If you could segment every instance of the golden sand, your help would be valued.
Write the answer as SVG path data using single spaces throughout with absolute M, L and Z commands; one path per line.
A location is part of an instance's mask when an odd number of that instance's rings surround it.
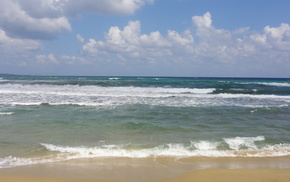
M 211 169 L 205 170 L 194 171 L 175 178 L 162 180 L 159 182 L 290 182 L 290 169 Z M 110 182 L 103 180 L 86 180 L 64 179 L 60 179 L 40 177 L 16 176 L 11 175 L 9 176 L 4 175 L 0 175 L 0 181 L 3 182 Z M 109 181 L 112 182 L 114 181 Z
M 101 158 L 91 159 L 79 159 L 53 163 L 40 164 L 34 165 L 0 169 L 0 182 L 88 182 L 173 182 L 290 182 L 290 156 L 285 157 L 269 158 L 201 158 L 190 158 L 174 160 L 170 158 L 147 159 L 137 159 L 119 158 L 105 159 Z
M 228 170 L 222 169 L 219 169 L 215 170 L 202 170 L 188 173 L 179 177 L 172 179 L 163 180 L 160 182 L 290 182 L 290 169 L 232 169 Z
M 108 182 L 110 181 L 100 180 L 80 180 L 66 179 L 48 178 L 44 177 L 40 177 L 22 176 L 10 176 L 2 175 L 4 176 L 0 176 L 0 181 L 3 182 Z M 111 181 L 109 182 L 114 182 L 112 181 Z

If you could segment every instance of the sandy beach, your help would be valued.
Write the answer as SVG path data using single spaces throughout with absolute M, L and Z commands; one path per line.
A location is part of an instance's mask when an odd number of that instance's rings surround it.
M 108 182 L 110 181 L 100 180 L 79 180 L 69 179 L 51 178 L 42 177 L 28 176 L 9 176 L 3 175 L 1 176 L 0 177 L 0 181 L 3 182 Z M 113 182 L 112 180 L 111 182 Z
M 207 170 L 203 170 L 191 172 L 176 178 L 164 180 L 160 181 L 163 182 L 214 182 L 212 181 L 219 182 L 275 182 L 289 182 L 290 180 L 290 170 L 288 169 L 282 170 L 281 168 L 280 170 L 274 169 L 271 170 L 267 169 L 233 169 L 229 170 L 215 169 L 211 169 Z
M 123 158 L 119 159 L 115 158 L 111 159 L 79 159 L 55 163 L 51 163 L 17 167 L 13 168 L 0 169 L 0 182 L 77 182 L 81 181 L 88 182 L 172 182 L 248 182 L 290 182 L 290 157 L 279 157 L 277 158 L 192 158 L 173 160 L 170 158 L 148 159 L 135 159 Z
M 190 172 L 175 178 L 162 180 L 159 182 L 213 182 L 211 181 L 220 182 L 275 182 L 289 182 L 290 178 L 290 169 L 232 169 L 228 170 L 222 169 L 210 169 L 206 170 L 201 170 Z M 82 180 L 70 179 L 50 178 L 42 177 L 22 176 L 0 175 L 0 181 L 7 182 L 20 182 L 18 181 L 25 182 L 81 182 L 79 181 L 86 182 L 113 182 L 115 181 L 97 180 Z

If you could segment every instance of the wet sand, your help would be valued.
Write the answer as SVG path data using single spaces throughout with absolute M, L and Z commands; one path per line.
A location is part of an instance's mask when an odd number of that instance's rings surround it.
M 290 169 L 275 169 L 227 169 L 229 170 L 223 169 L 224 170 L 219 169 L 215 170 L 211 169 L 212 170 L 203 170 L 191 172 L 176 178 L 164 180 L 160 181 L 163 182 L 289 182 L 290 180 Z
M 112 182 L 114 181 L 97 180 L 78 180 L 68 179 L 48 178 L 44 177 L 26 176 L 12 176 L 0 175 L 0 181 L 3 182 Z
M 54 163 L 50 163 L 26 166 L 2 169 L 0 169 L 0 182 L 80 182 L 80 181 L 87 182 L 158 182 L 278 182 L 290 182 L 290 157 L 264 158 L 204 158 L 190 158 L 174 160 L 172 158 L 144 159 L 113 158 L 109 159 L 80 159 Z
M 290 182 L 290 169 L 210 169 L 208 170 L 200 170 L 187 173 L 179 177 L 168 179 L 160 180 L 160 182 L 219 182 Z M 113 182 L 115 181 L 97 180 L 84 180 L 52 178 L 41 177 L 21 176 L 12 176 L 0 175 L 0 181 L 3 182 L 62 182 Z

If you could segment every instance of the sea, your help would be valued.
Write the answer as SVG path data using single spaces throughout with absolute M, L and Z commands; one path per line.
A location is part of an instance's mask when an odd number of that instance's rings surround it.
M 112 159 L 125 158 L 133 159 L 160 158 L 182 159 L 203 157 L 208 158 L 247 158 L 281 157 L 290 156 L 290 78 L 210 78 L 188 77 L 106 77 L 84 76 L 32 76 L 0 75 L 0 168 L 9 168 L 61 162 L 77 159 L 85 159 L 108 158 Z

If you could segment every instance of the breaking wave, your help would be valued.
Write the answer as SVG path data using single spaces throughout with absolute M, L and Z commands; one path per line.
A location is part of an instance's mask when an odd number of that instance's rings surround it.
M 290 95 L 262 95 L 239 93 L 217 93 L 217 88 L 178 88 L 156 87 L 112 87 L 90 86 L 68 85 L 31 85 L 9 84 L 1 85 L 0 95 L 1 103 L 3 105 L 21 105 L 25 106 L 36 105 L 68 105 L 91 106 L 118 106 L 128 104 L 140 104 L 155 105 L 179 107 L 219 106 L 261 107 L 287 107 L 290 103 Z
M 0 115 L 11 115 L 15 112 L 0 112 Z
M 18 166 L 37 164 L 55 162 L 64 161 L 73 159 L 90 158 L 150 158 L 165 157 L 178 158 L 201 157 L 267 157 L 290 156 L 290 144 L 258 144 L 266 139 L 264 136 L 258 136 L 256 137 L 246 137 L 224 138 L 220 141 L 191 141 L 189 145 L 183 144 L 166 144 L 150 148 L 135 148 L 130 145 L 104 145 L 96 147 L 76 146 L 69 146 L 41 143 L 41 145 L 46 150 L 53 153 L 53 154 L 40 157 L 29 158 L 7 157 L 0 159 L 0 168 L 6 168 Z

